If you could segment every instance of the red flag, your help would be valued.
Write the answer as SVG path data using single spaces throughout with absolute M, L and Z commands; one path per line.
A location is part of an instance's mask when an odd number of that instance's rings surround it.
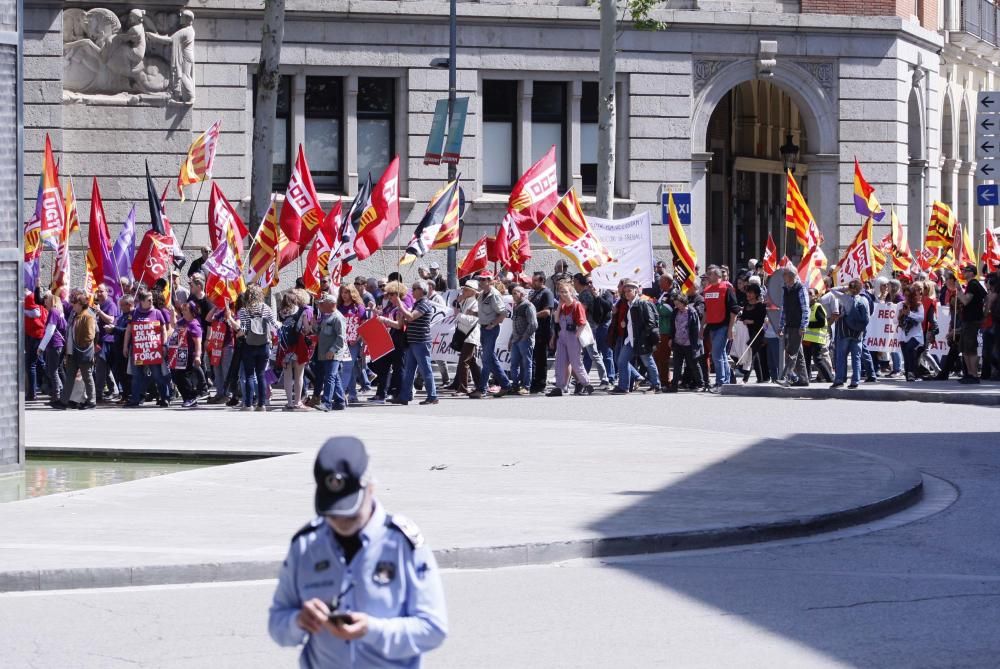
M 64 199 L 61 191 L 58 174 L 53 155 L 50 138 L 46 133 L 42 180 L 42 193 L 40 238 L 43 244 L 53 249 L 57 249 L 65 221 Z
M 487 257 L 488 262 L 498 262 L 499 260 L 497 255 L 496 246 L 496 241 L 495 237 L 487 237 L 485 245 Z
M 798 274 L 801 282 L 808 288 L 815 289 L 821 294 L 825 292 L 825 285 L 817 254 L 819 250 L 819 246 L 812 246 L 801 259 Z
M 487 248 L 489 239 L 485 234 L 471 247 L 468 253 L 460 264 L 457 273 L 459 277 L 469 276 L 474 274 L 487 268 L 489 261 Z
M 323 218 L 323 214 L 304 153 L 303 148 L 299 145 L 297 158 L 289 180 L 284 203 L 281 209 L 279 224 L 289 243 L 283 250 L 280 263 L 283 267 L 297 258 L 308 245 Z
M 236 246 L 241 246 L 244 238 L 250 233 L 236 210 L 223 194 L 217 183 L 213 181 L 209 204 L 209 224 L 210 246 L 215 250 L 222 241 L 226 239 L 231 231 L 236 234 L 233 239 Z
M 771 275 L 777 270 L 776 259 L 777 249 L 775 243 L 771 234 L 769 233 L 762 261 L 764 271 L 767 275 Z
M 558 195 L 558 175 L 554 144 L 546 154 L 522 175 L 512 190 L 508 203 L 507 217 L 511 218 L 511 225 L 528 232 L 533 231 L 556 206 L 560 199 Z M 508 243 L 515 238 L 508 232 Z
M 114 276 L 114 264 L 110 257 L 111 242 L 99 189 L 97 178 L 93 178 L 90 214 L 88 225 L 88 249 L 86 257 L 88 289 L 92 289 Z
M 1000 242 L 998 242 L 994 233 L 987 228 L 985 232 L 985 245 L 984 252 L 982 256 L 982 260 L 987 266 L 987 271 L 992 272 L 1000 270 Z
M 172 256 L 172 250 L 174 242 L 173 238 L 168 236 L 159 234 L 150 230 L 146 232 L 140 245 L 136 252 L 132 267 L 133 276 L 137 277 L 138 282 L 151 285 L 157 280 L 166 276 L 171 266 Z
M 399 159 L 397 155 L 388 166 L 371 193 L 371 204 L 362 214 L 355 243 L 355 252 L 358 259 L 363 260 L 369 257 L 380 248 L 382 244 L 399 226 L 399 192 L 398 175 Z
M 320 284 L 323 278 L 329 278 L 330 272 L 329 267 L 336 240 L 337 232 L 340 226 L 341 203 L 339 201 L 320 225 L 312 243 L 305 263 L 303 279 L 306 290 L 315 297 L 320 295 Z

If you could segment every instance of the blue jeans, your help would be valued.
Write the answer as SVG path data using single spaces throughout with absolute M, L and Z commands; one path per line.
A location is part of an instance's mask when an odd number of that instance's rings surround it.
M 149 382 L 153 381 L 158 389 L 161 400 L 170 400 L 170 386 L 167 381 L 167 377 L 163 373 L 161 365 L 154 365 L 136 366 L 133 373 L 131 401 L 130 404 L 135 405 L 141 404 L 144 399 Z M 67 386 L 71 380 L 67 378 Z
M 495 375 L 500 382 L 501 388 L 507 391 L 511 386 L 511 381 L 500 365 L 496 352 L 496 344 L 500 331 L 499 326 L 491 328 L 481 328 L 481 347 L 482 371 L 478 390 L 481 394 L 486 392 L 491 374 Z M 428 364 L 427 374 L 422 374 L 425 379 L 432 374 Z
M 775 337 L 765 337 L 769 372 L 771 380 L 776 380 L 779 378 L 781 366 L 781 348 L 780 339 Z
M 860 379 L 862 363 L 862 347 L 859 339 L 846 337 L 837 337 L 835 348 L 835 383 L 845 383 L 847 375 L 847 358 L 849 353 L 852 357 L 852 368 L 851 385 L 857 385 Z
M 729 363 L 729 356 L 728 349 L 729 339 L 728 328 L 724 326 L 709 330 L 711 342 L 711 356 L 716 375 L 716 385 L 720 386 L 729 382 L 731 371 Z
M 269 357 L 268 344 L 256 345 L 245 344 L 243 348 L 242 369 L 244 376 L 243 407 L 251 406 L 256 398 L 256 406 L 264 407 L 267 394 L 267 386 L 264 373 L 266 369 Z
M 631 365 L 631 360 L 633 356 L 633 348 L 631 343 L 622 343 L 618 353 L 617 368 L 619 371 L 617 387 L 622 390 L 628 391 L 631 383 L 633 374 L 639 375 Z M 639 358 L 647 368 L 648 380 L 651 386 L 655 388 L 660 386 L 657 367 L 650 352 L 645 354 L 639 354 Z
M 609 381 L 613 383 L 616 378 L 616 369 L 614 352 L 608 342 L 609 324 L 604 324 L 594 328 L 594 334 L 596 345 L 604 360 L 605 366 Z
M 895 373 L 899 373 L 903 365 L 903 357 L 901 352 L 890 352 L 891 367 L 891 371 Z
M 398 398 L 403 401 L 409 401 L 413 399 L 413 383 L 418 367 L 422 376 L 427 394 L 427 399 L 437 399 L 434 376 L 431 365 L 431 346 L 429 342 L 408 344 L 404 357 L 404 367 L 401 391 Z
M 351 360 L 340 362 L 340 368 L 341 384 L 345 393 L 350 401 L 357 401 L 357 390 L 356 377 L 360 375 L 360 366 L 363 361 L 361 360 L 362 342 L 360 341 L 354 344 L 348 346 L 351 356 Z
M 523 340 L 515 343 L 511 352 L 511 372 L 510 376 L 514 383 L 524 388 L 530 388 L 533 370 L 533 343 L 529 340 Z
M 322 390 L 321 400 L 324 406 L 329 407 L 346 405 L 346 400 L 342 382 L 342 362 L 335 360 L 316 360 L 317 382 L 321 384 Z
M 862 351 L 862 370 L 865 376 L 871 378 L 878 378 L 878 369 L 874 362 L 873 357 L 867 346 L 862 343 L 861 345 Z

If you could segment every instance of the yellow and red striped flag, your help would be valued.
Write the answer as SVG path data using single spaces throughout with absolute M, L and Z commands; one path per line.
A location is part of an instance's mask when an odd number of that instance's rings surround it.
M 935 201 L 932 206 L 932 212 L 924 244 L 925 248 L 946 248 L 953 245 L 957 220 L 956 216 L 948 205 L 939 201 Z
M 696 288 L 697 269 L 697 256 L 686 235 L 681 224 L 672 193 L 668 193 L 668 217 L 670 246 L 673 257 L 674 277 L 676 282 L 680 285 L 683 292 L 687 292 Z
M 432 197 L 423 217 L 417 226 L 401 260 L 399 265 L 405 265 L 426 254 L 428 250 L 445 248 L 458 243 L 459 221 L 459 191 L 457 178 L 443 187 Z
M 786 228 L 795 231 L 796 239 L 807 251 L 811 248 L 809 237 L 810 224 L 815 220 L 805 200 L 791 171 L 787 170 L 786 205 Z
M 185 201 L 184 187 L 206 180 L 211 178 L 215 155 L 220 136 L 221 120 L 214 123 L 202 134 L 193 141 L 184 160 L 181 165 L 177 183 L 177 187 L 181 201 Z
M 575 193 L 575 189 L 570 189 L 536 229 L 538 233 L 555 248 L 574 261 L 583 273 L 589 273 L 595 268 L 612 260 L 611 256 L 600 241 L 590 229 Z
M 56 253 L 56 259 L 53 264 L 50 287 L 54 291 L 58 291 L 62 287 L 69 287 L 71 283 L 71 269 L 69 243 L 69 239 L 72 233 L 79 230 L 79 223 L 77 206 L 72 179 L 69 179 L 64 192 L 64 206 L 66 221 L 61 233 Z
M 252 244 L 253 251 L 250 258 L 250 268 L 256 281 L 264 280 L 263 285 L 277 286 L 278 282 L 279 256 L 289 241 L 278 224 L 277 211 L 275 200 L 273 196 L 270 206 L 257 232 Z
M 914 263 L 914 259 L 907 242 L 906 232 L 902 227 L 897 217 L 894 206 L 890 213 L 891 233 L 891 251 L 894 271 L 903 272 L 908 271 Z
M 809 289 L 815 289 L 820 295 L 826 292 L 819 256 L 822 256 L 822 262 L 826 263 L 826 259 L 819 246 L 812 246 L 802 258 L 798 270 L 800 281 Z
M 982 261 L 987 267 L 987 272 L 994 272 L 1000 270 L 1000 244 L 997 240 L 994 232 L 987 227 L 984 233 L 984 252 L 982 256 Z

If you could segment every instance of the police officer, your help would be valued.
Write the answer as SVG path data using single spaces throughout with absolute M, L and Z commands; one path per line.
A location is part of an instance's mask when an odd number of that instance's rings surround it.
M 282 647 L 305 644 L 300 657 L 301 668 L 351 667 L 419 667 L 421 654 L 439 646 L 448 634 L 443 590 L 435 559 L 416 526 L 400 515 L 390 515 L 375 498 L 368 455 L 362 442 L 355 437 L 333 437 L 322 446 L 314 465 L 316 518 L 293 536 L 269 613 L 269 634 Z

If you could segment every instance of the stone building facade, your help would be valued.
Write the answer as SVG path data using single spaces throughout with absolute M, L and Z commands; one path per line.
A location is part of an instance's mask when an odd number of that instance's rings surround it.
M 975 156 L 971 141 L 976 91 L 993 88 L 997 49 L 996 8 L 989 0 L 669 0 L 654 15 L 666 25 L 660 32 L 623 31 L 618 40 L 617 213 L 650 210 L 657 256 L 668 255 L 659 198 L 666 189 L 692 194 L 691 239 L 703 262 L 741 263 L 760 255 L 768 232 L 781 236 L 784 200 L 782 144 L 797 144 L 796 172 L 825 236 L 830 257 L 849 242 L 860 222 L 851 205 L 855 156 L 884 204 L 894 204 L 914 246 L 920 243 L 932 200 L 944 197 L 980 233 L 993 217 L 973 206 Z M 89 95 L 67 91 L 68 45 L 89 29 L 80 19 L 96 5 L 35 1 L 26 16 L 26 170 L 24 197 L 32 207 L 46 131 L 61 154 L 61 174 L 74 175 L 82 223 L 88 219 L 91 176 L 98 175 L 109 221 L 122 221 L 133 201 L 139 205 L 140 231 L 147 220 L 143 171 L 146 162 L 161 188 L 174 179 L 190 139 L 221 118 L 223 133 L 214 176 L 231 201 L 249 198 L 254 78 L 261 33 L 261 0 L 199 0 L 186 5 L 194 13 L 193 102 L 171 92 L 146 94 L 160 84 L 142 79 L 123 95 Z M 281 191 L 297 145 L 303 143 L 325 203 L 354 194 L 358 181 L 400 154 L 403 230 L 388 253 L 378 254 L 359 271 L 384 273 L 392 269 L 432 193 L 445 181 L 445 166 L 424 166 L 423 155 L 436 101 L 447 96 L 447 71 L 431 67 L 431 60 L 448 55 L 447 1 L 287 0 L 274 190 Z M 471 98 L 460 171 L 468 200 L 463 247 L 498 225 L 511 183 L 552 143 L 557 144 L 562 187 L 576 186 L 587 208 L 592 206 L 596 164 L 596 87 L 598 64 L 598 9 L 583 0 L 459 2 L 458 95 Z M 169 197 L 166 210 L 180 236 L 189 250 L 207 242 L 206 198 L 193 205 L 194 188 L 186 204 Z M 175 34 L 181 4 L 144 5 L 146 33 Z M 171 86 L 169 47 L 149 41 L 147 69 Z M 107 0 L 98 6 L 113 11 L 125 27 L 134 4 Z M 535 238 L 535 264 L 549 267 L 556 256 Z M 970 21 L 971 5 L 992 17 L 992 32 Z
M 24 463 L 23 389 L 18 371 L 23 367 L 18 362 L 23 340 L 23 322 L 19 299 L 22 293 L 21 266 L 23 255 L 20 202 L 21 116 L 22 93 L 20 84 L 21 48 L 21 3 L 17 0 L 0 0 L 0 85 L 6 93 L 0 98 L 0 290 L 5 297 L 0 302 L 0 357 L 4 362 L 0 367 L 0 475 L 21 470 Z

